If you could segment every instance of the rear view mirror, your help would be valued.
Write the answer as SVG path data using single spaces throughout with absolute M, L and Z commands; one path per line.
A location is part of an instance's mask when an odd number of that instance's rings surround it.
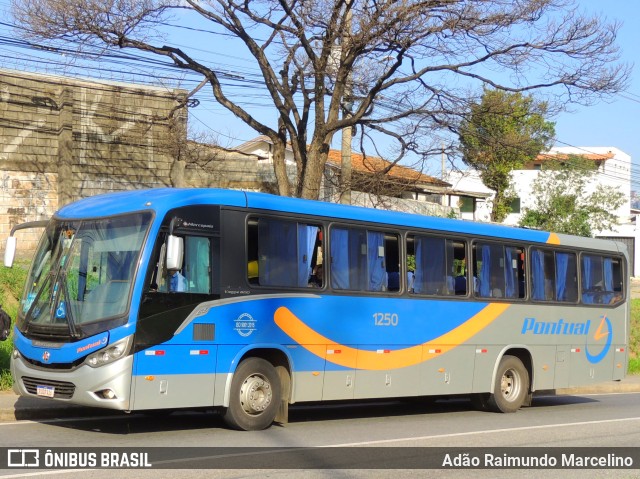
M 4 257 L 4 263 L 5 267 L 12 267 L 13 262 L 15 257 L 16 247 L 16 236 L 10 236 L 7 238 Z
M 166 266 L 165 264 L 167 270 L 178 270 L 182 269 L 183 255 L 184 251 L 183 242 L 183 238 L 171 235 L 167 236 L 166 251 Z

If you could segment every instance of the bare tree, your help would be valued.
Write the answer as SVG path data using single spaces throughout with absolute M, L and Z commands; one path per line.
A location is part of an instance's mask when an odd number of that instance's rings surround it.
M 630 69 L 619 62 L 615 39 L 619 25 L 580 13 L 572 0 L 126 0 L 13 0 L 14 16 L 32 31 L 27 34 L 50 40 L 79 42 L 82 47 L 135 49 L 167 57 L 176 67 L 201 74 L 219 103 L 259 133 L 268 136 L 274 144 L 274 168 L 280 194 L 317 198 L 331 140 L 336 132 L 352 125 L 360 135 L 386 135 L 397 142 L 397 161 L 408 151 L 421 152 L 421 136 L 444 130 L 455 130 L 471 96 L 483 86 L 514 92 L 544 90 L 559 103 L 587 102 L 622 90 Z M 195 17 L 211 22 L 211 30 L 223 31 L 240 40 L 259 68 L 268 94 L 277 114 L 277 126 L 262 123 L 250 107 L 243 106 L 243 97 L 223 85 L 223 75 L 213 66 L 199 62 L 187 48 L 169 44 L 161 37 L 161 25 L 172 15 L 179 15 L 183 22 Z M 297 182 L 292 185 L 287 177 L 284 156 L 289 141 L 297 166 Z M 346 115 L 346 104 L 354 106 Z

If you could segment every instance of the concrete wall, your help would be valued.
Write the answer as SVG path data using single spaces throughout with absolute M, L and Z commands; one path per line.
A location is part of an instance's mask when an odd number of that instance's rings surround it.
M 4 239 L 14 224 L 48 218 L 61 206 L 77 199 L 111 191 L 172 185 L 171 172 L 174 161 L 173 125 L 186 123 L 186 116 L 170 123 L 166 118 L 178 104 L 177 100 L 184 92 L 126 84 L 87 81 L 68 78 L 0 70 L 0 224 L 0 240 Z M 31 248 L 39 232 L 19 232 L 19 252 Z

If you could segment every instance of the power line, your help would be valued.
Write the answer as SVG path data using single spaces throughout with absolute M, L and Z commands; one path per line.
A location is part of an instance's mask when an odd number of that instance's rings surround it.
M 137 67 L 141 64 L 161 69 L 167 72 L 181 71 L 187 75 L 182 81 L 169 74 L 152 76 L 145 72 L 139 74 L 115 68 L 105 68 L 99 67 L 95 70 L 105 73 L 139 76 L 149 78 L 149 83 L 165 80 L 169 82 L 181 82 L 186 83 L 195 82 L 199 80 L 187 78 L 193 74 L 187 71 L 178 69 L 172 62 L 160 60 L 141 55 L 121 54 L 112 53 L 99 55 L 87 54 L 80 56 L 77 51 L 73 49 L 46 46 L 9 37 L 0 37 L 0 43 L 15 48 L 22 48 L 46 54 L 53 53 L 72 55 L 77 58 L 89 61 L 97 61 L 97 58 L 107 59 L 109 63 L 128 68 Z M 228 88 L 252 88 L 265 85 L 260 76 L 256 74 L 256 80 L 250 80 L 234 72 L 230 75 L 232 80 L 223 84 Z M 209 34 L 217 34 L 228 36 L 232 35 L 184 26 L 159 22 L 159 25 L 200 31 Z M 53 60 L 48 60 L 49 64 L 73 70 L 74 66 Z M 272 106 L 271 103 L 248 102 L 248 101 L 238 103 L 247 106 Z M 270 98 L 265 93 L 257 93 L 253 95 L 244 95 L 244 98 Z M 1 25 L 13 28 L 24 28 L 11 23 L 0 22 Z M 203 94 L 198 96 L 208 99 L 212 97 Z M 557 139 L 557 142 L 570 146 L 570 144 Z M 41 57 L 35 57 L 34 61 L 42 62 Z M 621 94 L 622 97 L 638 102 L 640 101 L 629 98 Z M 197 119 L 200 123 L 204 124 L 198 117 Z M 242 75 L 247 75 L 246 70 Z M 3 58 L 9 58 L 6 54 Z M 637 177 L 633 177 L 634 183 Z M 400 110 L 397 105 L 395 109 Z M 229 72 L 220 72 L 224 74 Z

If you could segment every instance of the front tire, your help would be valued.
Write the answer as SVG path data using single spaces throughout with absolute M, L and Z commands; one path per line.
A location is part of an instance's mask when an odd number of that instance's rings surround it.
M 267 429 L 274 421 L 281 399 L 281 386 L 279 377 L 272 364 L 261 358 L 248 358 L 240 363 L 234 375 L 231 386 L 229 406 L 224 413 L 224 419 L 228 426 L 234 429 L 250 431 Z
M 506 413 L 513 413 L 520 409 L 524 403 L 529 393 L 529 374 L 527 370 L 520 359 L 514 356 L 504 355 L 500 361 L 497 372 L 492 394 L 490 394 L 486 401 L 486 406 L 490 411 Z

